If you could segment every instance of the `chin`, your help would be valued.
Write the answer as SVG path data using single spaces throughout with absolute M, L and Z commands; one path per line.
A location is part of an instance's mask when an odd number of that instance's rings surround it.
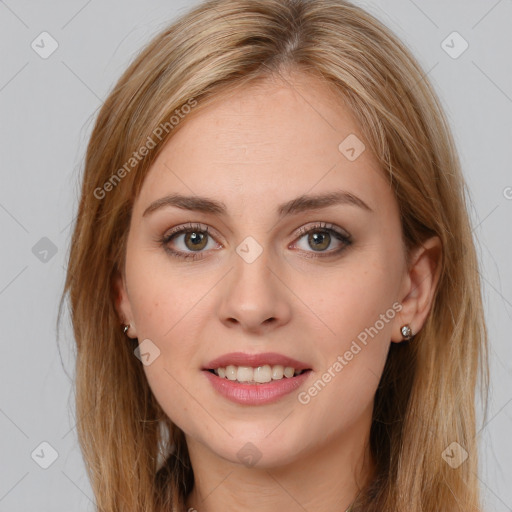
M 268 469 L 285 466 L 295 462 L 307 441 L 295 442 L 285 433 L 284 439 L 282 438 L 276 439 L 267 433 L 258 435 L 246 428 L 238 435 L 232 432 L 233 437 L 226 436 L 230 439 L 219 440 L 219 445 L 207 444 L 213 452 L 227 461 L 250 468 Z

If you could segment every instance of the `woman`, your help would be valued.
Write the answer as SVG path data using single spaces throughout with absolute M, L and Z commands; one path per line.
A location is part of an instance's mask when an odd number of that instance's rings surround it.
M 199 5 L 153 39 L 129 67 L 103 105 L 90 138 L 64 293 L 69 295 L 77 347 L 76 398 L 78 435 L 99 511 L 303 510 L 328 511 L 480 511 L 474 401 L 478 374 L 487 388 L 487 336 L 481 300 L 478 266 L 465 199 L 466 188 L 453 140 L 435 92 L 412 55 L 385 26 L 363 10 L 343 0 L 215 0 Z

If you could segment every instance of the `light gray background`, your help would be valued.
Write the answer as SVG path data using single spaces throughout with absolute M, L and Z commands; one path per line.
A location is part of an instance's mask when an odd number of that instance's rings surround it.
M 64 269 L 78 197 L 78 184 L 85 148 L 97 110 L 137 50 L 179 13 L 196 3 L 176 0 L 66 0 L 42 1 L 0 0 L 0 141 L 1 151 L 0 220 L 2 245 L 0 272 L 0 312 L 2 344 L 0 402 L 0 511 L 92 511 L 93 499 L 77 443 L 72 389 L 73 363 L 72 337 L 68 317 L 64 318 L 61 343 L 62 363 L 57 348 L 55 325 L 58 301 L 64 281 Z M 512 346 L 511 341 L 512 288 L 511 284 L 512 156 L 512 0 L 450 1 L 375 0 L 358 3 L 386 23 L 412 49 L 435 86 L 451 122 L 471 194 L 471 214 L 481 262 L 481 273 L 491 346 L 492 383 L 489 414 L 482 433 L 480 477 L 487 511 L 512 511 Z M 448 55 L 440 44 L 455 30 L 469 43 L 469 47 L 457 60 Z M 45 30 L 58 42 L 58 48 L 48 59 L 42 59 L 30 45 Z M 46 470 L 37 465 L 51 452 L 37 447 L 45 440 L 58 452 L 58 459 Z M 37 243 L 46 236 L 58 252 L 44 254 Z

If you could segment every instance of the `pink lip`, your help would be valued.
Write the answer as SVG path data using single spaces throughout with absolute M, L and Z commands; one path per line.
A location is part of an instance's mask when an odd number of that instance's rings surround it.
M 234 353 L 226 354 L 211 361 L 203 368 L 204 370 L 215 369 L 228 366 L 228 365 L 253 367 L 254 368 L 268 364 L 269 366 L 277 365 L 281 365 L 285 367 L 291 367 L 297 370 L 301 370 L 312 369 L 307 364 L 289 357 L 276 353 L 271 352 L 256 354 L 248 354 L 240 352 L 236 352 Z
M 202 373 L 206 376 L 216 391 L 233 402 L 245 405 L 261 405 L 271 403 L 276 401 L 300 387 L 310 375 L 311 371 L 306 371 L 297 376 L 273 381 L 263 384 L 243 384 L 220 377 L 205 369 Z

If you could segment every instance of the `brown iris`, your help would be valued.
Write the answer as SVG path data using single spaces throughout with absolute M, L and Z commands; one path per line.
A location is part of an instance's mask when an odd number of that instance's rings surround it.
M 325 249 L 329 246 L 331 237 L 327 231 L 313 231 L 308 236 L 308 242 L 312 248 L 316 250 L 320 250 Z
M 194 250 L 202 250 L 206 246 L 207 242 L 207 235 L 196 231 L 185 232 L 185 244 L 189 249 Z M 192 244 L 190 247 L 188 244 L 189 240 Z

